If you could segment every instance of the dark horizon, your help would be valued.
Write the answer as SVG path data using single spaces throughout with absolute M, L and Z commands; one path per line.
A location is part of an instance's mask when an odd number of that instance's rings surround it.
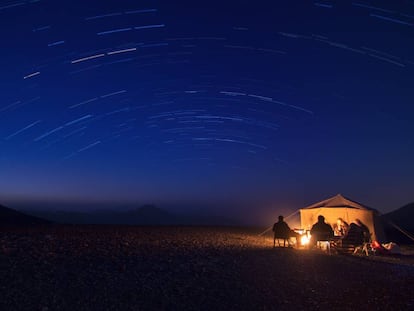
M 171 224 L 182 224 L 231 225 L 264 226 L 268 225 L 275 221 L 279 215 L 289 216 L 300 209 L 329 197 L 325 197 L 320 200 L 315 201 L 299 206 L 291 202 L 272 206 L 262 209 L 258 203 L 252 212 L 254 203 L 237 205 L 226 203 L 212 205 L 199 203 L 200 204 L 182 203 L 170 204 L 166 203 L 156 204 L 148 202 L 142 202 L 136 201 L 124 202 L 120 201 L 116 202 L 94 201 L 85 202 L 75 201 L 67 201 L 65 202 L 40 200 L 32 201 L 13 201 L 2 202 L 4 206 L 32 215 L 64 223 L 66 221 L 65 217 L 70 217 L 66 219 L 76 223 L 80 220 L 75 216 L 84 215 L 88 217 L 86 223 L 91 220 L 91 223 L 118 223 L 119 220 L 110 221 L 112 216 L 118 217 L 126 213 L 138 211 L 143 208 L 150 207 L 159 210 L 154 213 L 150 213 L 151 217 L 156 216 L 157 212 L 161 213 L 160 223 Z M 397 206 L 390 207 L 386 212 L 374 208 L 382 215 L 395 211 L 411 203 L 413 201 Z M 299 225 L 299 213 L 292 218 L 289 218 L 289 223 L 295 227 Z M 152 218 L 147 223 L 158 223 L 156 218 Z M 168 218 L 164 218 L 162 214 L 166 214 Z M 358 203 L 366 205 L 363 201 Z M 168 216 L 174 217 L 171 220 Z

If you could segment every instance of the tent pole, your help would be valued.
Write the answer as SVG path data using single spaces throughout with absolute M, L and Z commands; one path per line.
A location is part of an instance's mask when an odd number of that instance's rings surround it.
M 414 241 L 414 237 L 409 233 L 392 222 L 390 221 L 388 221 L 389 223 L 390 224 L 398 230 L 409 238 Z

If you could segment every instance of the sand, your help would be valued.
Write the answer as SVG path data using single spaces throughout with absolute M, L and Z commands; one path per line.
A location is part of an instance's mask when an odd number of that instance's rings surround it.
M 63 226 L 26 229 L 2 229 L 0 236 L 0 310 L 355 310 L 408 310 L 414 308 L 414 262 L 412 254 L 386 259 L 360 256 L 328 255 L 324 252 L 272 247 L 272 239 L 257 236 L 258 230 L 241 228 L 193 227 L 64 226 Z

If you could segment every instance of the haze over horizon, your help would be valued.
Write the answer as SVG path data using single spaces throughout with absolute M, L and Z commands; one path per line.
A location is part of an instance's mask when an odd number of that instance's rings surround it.
M 232 215 L 238 211 L 247 219 L 257 214 L 274 216 L 274 210 L 292 211 L 340 193 L 345 196 L 386 213 L 413 201 L 414 159 L 414 90 L 414 1 L 363 1 L 210 1 L 206 3 L 161 1 L 54 1 L 11 1 L 0 4 L 0 32 L 4 47 L 0 51 L 0 80 L 2 87 L 0 98 L 0 203 L 12 207 L 71 209 L 120 208 L 150 204 L 176 212 L 193 212 Z

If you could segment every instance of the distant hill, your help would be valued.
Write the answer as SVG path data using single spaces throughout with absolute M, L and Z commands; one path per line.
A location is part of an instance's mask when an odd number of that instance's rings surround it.
M 383 215 L 382 218 L 384 221 L 384 228 L 388 239 L 394 241 L 398 243 L 412 243 L 414 242 L 400 232 L 388 222 L 394 223 L 398 226 L 407 231 L 412 235 L 414 235 L 414 202 L 406 205 L 400 208 L 389 213 Z
M 1 226 L 8 225 L 33 225 L 48 224 L 51 222 L 50 221 L 40 218 L 28 215 L 10 208 L 5 207 L 1 205 L 0 206 L 0 224 Z
M 387 220 L 389 220 L 406 229 L 414 229 L 414 202 L 412 202 L 400 208 L 389 213 L 383 215 L 383 217 Z
M 51 220 L 58 223 L 75 224 L 113 224 L 136 225 L 235 225 L 236 223 L 229 219 L 211 215 L 189 214 L 176 214 L 157 207 L 153 205 L 145 205 L 135 209 L 123 210 L 104 210 L 88 212 L 57 211 L 41 210 L 33 210 L 26 212 L 35 216 Z
M 174 223 L 174 217 L 169 213 L 161 209 L 151 205 L 146 205 L 136 209 L 117 211 L 119 210 L 103 210 L 83 212 L 62 210 L 32 210 L 27 212 L 35 216 L 44 218 L 58 223 L 75 224 L 115 224 L 138 225 L 155 225 L 170 224 Z

